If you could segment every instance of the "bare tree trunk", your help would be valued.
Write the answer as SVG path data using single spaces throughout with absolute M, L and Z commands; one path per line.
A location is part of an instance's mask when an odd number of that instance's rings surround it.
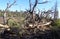
M 5 12 L 3 17 L 4 25 L 7 23 L 7 15 L 6 14 L 8 13 Z
M 7 3 L 7 8 L 6 6 L 5 12 L 3 17 L 4 25 L 7 24 L 7 10 L 16 3 L 16 0 L 13 0 L 15 1 L 11 4 Z

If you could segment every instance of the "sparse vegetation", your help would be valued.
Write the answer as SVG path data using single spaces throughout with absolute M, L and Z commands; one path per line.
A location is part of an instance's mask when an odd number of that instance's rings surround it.
M 48 3 L 48 1 L 45 1 L 40 3 L 38 0 L 35 0 L 35 2 L 33 3 L 31 2 L 31 0 L 29 0 L 29 9 L 25 11 L 23 11 L 23 10 L 18 12 L 17 10 L 13 12 L 13 11 L 10 11 L 8 10 L 13 5 L 16 3 L 16 0 L 14 0 L 14 2 L 10 4 L 9 3 L 7 3 L 7 6 L 6 9 L 2 11 L 0 10 L 0 17 L 2 17 L 4 21 L 3 21 L 4 23 L 1 23 L 2 25 L 0 25 L 1 26 L 3 25 L 3 26 L 8 25 L 9 27 L 8 28 L 1 27 L 2 30 L 3 32 L 3 33 L 0 33 L 0 37 L 1 39 L 60 39 L 60 19 L 57 19 L 58 18 L 57 16 L 58 16 L 58 12 L 56 7 L 57 7 L 57 3 L 56 3 L 55 10 L 40 11 L 39 9 L 38 12 L 35 9 L 38 4 L 45 4 L 45 3 Z M 52 13 L 55 13 L 52 15 Z M 53 15 L 55 15 L 53 16 Z M 53 17 L 53 19 L 52 18 Z M 35 12 L 36 11 L 36 12 Z M 36 12 L 37 12 L 37 13 Z M 37 14 L 38 13 L 38 14 Z M 50 15 L 51 15 L 51 16 Z M 3 24 L 4 24 L 4 25 Z

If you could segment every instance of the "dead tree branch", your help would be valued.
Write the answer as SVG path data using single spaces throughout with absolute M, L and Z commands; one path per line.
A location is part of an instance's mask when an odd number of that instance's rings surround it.
M 38 0 L 35 0 L 35 4 L 33 5 L 32 12 L 32 14 L 34 10 L 38 3 Z
M 8 9 L 16 3 L 16 1 L 13 2 L 13 3 L 9 5 L 9 3 L 7 3 L 7 6 L 5 10 L 7 10 Z
M 44 4 L 48 2 L 49 1 L 44 1 L 46 2 L 37 3 L 40 4 Z
M 43 2 L 39 3 L 38 0 L 35 0 L 35 2 L 32 6 L 31 0 L 29 0 L 29 4 L 30 8 L 29 12 L 32 14 L 34 10 L 38 3 L 39 4 L 44 4 L 48 2 L 48 1 Z

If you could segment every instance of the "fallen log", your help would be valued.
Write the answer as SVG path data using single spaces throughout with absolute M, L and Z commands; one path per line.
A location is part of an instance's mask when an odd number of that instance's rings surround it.
M 10 30 L 10 26 L 6 25 L 0 24 L 0 28 L 4 28 L 5 29 Z
M 51 24 L 53 22 L 51 21 L 44 24 L 36 25 L 34 25 L 35 26 L 46 26 Z M 29 24 L 30 27 L 34 27 L 33 26 L 33 24 Z
M 6 28 L 10 28 L 9 27 L 8 25 L 4 25 L 0 24 L 0 27 Z
M 46 26 L 51 24 L 53 22 L 51 21 L 44 24 L 40 25 L 37 26 Z

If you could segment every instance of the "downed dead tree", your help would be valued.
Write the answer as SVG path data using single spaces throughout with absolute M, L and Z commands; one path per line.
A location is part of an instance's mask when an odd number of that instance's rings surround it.
M 39 14 L 36 14 L 36 12 L 34 12 L 37 5 L 40 4 L 44 4 L 48 2 L 49 1 L 46 1 L 39 3 L 38 0 L 35 0 L 35 4 L 34 2 L 33 6 L 31 0 L 29 0 L 29 4 L 30 8 L 31 9 L 27 10 L 27 16 L 24 22 L 25 22 L 24 27 L 24 28 L 28 29 L 33 28 L 37 28 L 41 30 L 42 27 L 43 29 L 42 30 L 44 31 L 46 27 L 46 29 L 49 28 L 50 29 L 52 21 L 48 19 L 44 18 L 41 17 L 43 16 L 39 17 Z M 40 14 L 40 11 L 39 12 Z M 49 21 L 48 22 L 48 20 L 49 20 Z
M 52 23 L 51 19 L 44 18 L 40 18 L 38 14 L 37 15 L 34 13 L 32 14 L 34 15 L 33 19 L 30 17 L 31 15 L 25 20 L 25 23 L 24 28 L 28 29 L 29 28 L 37 28 L 44 31 L 46 30 L 50 30 L 51 26 L 52 27 L 51 23 Z
M 51 25 L 52 21 L 45 23 L 39 23 L 33 24 L 31 23 L 25 26 L 24 28 L 28 29 L 29 28 L 37 28 L 44 31 L 47 30 L 51 30 L 49 29 L 53 27 Z

